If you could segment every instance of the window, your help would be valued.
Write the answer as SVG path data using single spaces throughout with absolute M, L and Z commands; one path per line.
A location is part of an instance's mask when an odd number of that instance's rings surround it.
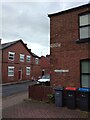
M 15 53 L 13 52 L 8 52 L 8 59 L 12 61 L 14 61 L 14 59 Z
M 20 61 L 23 62 L 24 62 L 24 55 L 22 54 L 20 54 Z
M 27 55 L 26 59 L 28 63 L 29 61 L 30 63 L 30 58 L 32 57 Z
M 12 66 L 8 66 L 8 76 L 14 76 L 14 67 Z
M 35 63 L 38 64 L 39 63 L 39 59 L 37 58 L 35 58 Z
M 30 75 L 30 67 L 26 67 L 26 75 Z
M 81 61 L 81 86 L 84 87 L 90 87 L 90 60 L 85 60 Z
M 79 31 L 81 41 L 83 38 L 84 40 L 87 39 L 89 40 L 90 36 L 90 13 L 86 14 L 84 14 L 79 16 Z

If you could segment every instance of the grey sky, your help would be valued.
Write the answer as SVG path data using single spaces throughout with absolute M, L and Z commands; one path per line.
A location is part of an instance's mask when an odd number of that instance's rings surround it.
M 2 39 L 2 43 L 8 42 L 16 40 L 21 39 L 26 43 L 27 43 L 29 48 L 31 48 L 32 52 L 33 52 L 38 55 L 41 56 L 41 55 L 45 55 L 50 53 L 49 47 L 50 39 L 50 21 L 48 17 L 48 13 L 52 13 L 61 11 L 62 10 L 70 8 L 81 5 L 87 3 L 88 3 L 89 0 L 84 0 L 84 2 L 80 0 L 77 1 L 79 2 L 75 2 L 75 0 L 72 0 L 72 2 L 68 0 L 69 2 L 66 2 L 67 0 L 62 0 L 62 2 L 58 0 L 56 1 L 58 2 L 44 2 L 46 1 L 42 2 L 33 2 L 29 1 L 29 0 L 25 2 L 23 1 L 18 2 L 15 0 L 16 1 L 10 0 L 4 0 L 4 1 L 0 3 L 1 8 L 2 12 L 0 12 L 0 36 Z

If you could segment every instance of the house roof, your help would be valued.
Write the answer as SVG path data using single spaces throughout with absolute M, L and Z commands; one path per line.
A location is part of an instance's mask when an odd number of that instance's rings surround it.
M 41 58 L 35 54 L 31 52 L 32 56 L 36 58 Z
M 16 41 L 15 41 L 2 44 L 1 47 L 2 51 L 3 50 L 19 42 L 21 42 L 25 48 L 26 48 L 29 53 L 31 53 L 27 47 L 25 43 L 24 45 L 24 43 L 21 39 Z
M 21 42 L 23 45 L 33 57 L 40 58 L 40 57 L 30 51 L 32 50 L 27 48 L 29 47 L 25 46 L 27 45 L 25 44 L 24 43 L 21 39 L 16 41 L 15 41 L 2 44 L 1 47 L 2 51 L 3 50 L 19 42 Z
M 8 43 L 4 43 L 4 44 L 2 44 L 2 49 L 4 49 L 11 46 L 12 45 L 18 42 L 18 41 L 8 42 Z M 20 41 L 20 40 L 19 40 Z
M 51 14 L 48 14 L 48 17 L 50 17 L 62 14 L 69 12 L 71 12 L 78 9 L 88 7 L 90 7 L 90 1 L 89 3 L 76 7 L 69 9 L 59 12 Z

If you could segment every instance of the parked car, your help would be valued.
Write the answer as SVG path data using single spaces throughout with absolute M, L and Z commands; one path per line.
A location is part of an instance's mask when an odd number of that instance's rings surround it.
M 50 85 L 50 74 L 45 74 L 47 75 L 42 76 L 42 78 L 38 80 L 38 82 L 36 83 L 46 85 Z

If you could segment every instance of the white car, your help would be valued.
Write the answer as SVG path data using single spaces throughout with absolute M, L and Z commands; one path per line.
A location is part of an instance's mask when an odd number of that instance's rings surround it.
M 43 83 L 50 82 L 50 75 L 48 74 L 43 76 L 42 77 L 42 78 L 38 80 L 38 83 Z

